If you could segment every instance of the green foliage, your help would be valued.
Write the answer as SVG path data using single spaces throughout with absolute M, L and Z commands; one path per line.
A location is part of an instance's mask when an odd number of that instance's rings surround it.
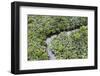
M 28 60 L 48 60 L 48 55 L 46 51 L 47 46 L 45 42 L 46 38 L 51 35 L 56 33 L 60 33 L 52 42 L 52 46 L 49 48 L 53 48 L 55 51 L 56 58 L 58 59 L 62 58 L 62 59 L 66 58 L 64 59 L 75 58 L 86 58 L 87 56 L 87 26 L 86 28 L 87 22 L 87 17 L 70 16 L 49 16 L 33 15 L 29 15 L 28 18 Z M 71 33 L 71 35 L 66 35 L 66 33 L 60 31 L 65 31 L 69 29 L 73 29 L 78 27 L 81 27 L 79 31 Z M 82 52 L 83 51 L 85 52 Z
M 88 44 L 87 43 L 87 38 L 88 40 L 87 35 L 87 26 L 81 26 L 83 27 L 79 27 L 81 28 L 73 32 L 71 32 L 71 34 L 66 33 L 68 32 L 61 32 L 57 37 L 52 40 L 52 42 L 51 46 L 52 44 L 51 48 L 54 49 L 55 53 L 57 59 L 63 59 L 61 58 L 66 59 L 75 59 L 79 58 L 77 59 L 82 58 L 87 58 L 88 49 L 87 48 Z

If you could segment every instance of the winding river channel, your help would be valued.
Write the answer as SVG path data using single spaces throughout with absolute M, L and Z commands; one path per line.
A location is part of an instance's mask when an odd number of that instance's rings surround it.
M 60 34 L 60 33 L 57 35 L 52 35 L 52 36 L 47 38 L 46 41 L 47 46 L 46 50 L 49 58 L 49 60 L 55 60 L 56 58 L 55 53 L 54 55 L 54 50 L 49 47 L 51 45 L 51 41 Z M 69 35 L 73 32 L 75 32 L 79 30 L 80 29 L 74 29 L 76 30 L 66 31 L 62 31 L 66 33 L 66 35 Z

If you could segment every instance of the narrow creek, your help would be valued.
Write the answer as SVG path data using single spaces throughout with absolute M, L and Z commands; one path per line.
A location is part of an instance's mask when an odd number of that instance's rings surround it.
M 49 60 L 55 60 L 56 58 L 55 53 L 54 55 L 54 50 L 49 47 L 51 45 L 51 41 L 56 37 L 57 37 L 57 35 L 53 35 L 53 36 L 47 38 L 45 42 L 46 42 L 47 46 L 46 50 L 49 58 Z M 74 29 L 76 30 L 66 31 L 62 31 L 66 33 L 66 35 L 69 35 L 73 32 L 75 32 L 79 30 L 80 29 Z M 60 34 L 59 32 L 58 36 Z
M 46 50 L 48 54 L 49 59 L 52 60 L 56 59 L 56 58 L 53 52 L 53 49 L 49 48 L 50 44 L 51 46 L 51 40 L 52 42 L 53 38 L 57 37 L 57 35 L 54 35 L 46 39 L 47 49 Z

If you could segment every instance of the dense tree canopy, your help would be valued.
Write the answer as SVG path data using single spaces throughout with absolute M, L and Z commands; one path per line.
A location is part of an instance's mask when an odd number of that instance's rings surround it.
M 87 46 L 87 27 L 83 26 L 81 27 L 80 28 L 80 29 L 70 33 L 70 34 L 65 33 L 67 32 L 61 32 L 58 36 L 53 39 L 50 47 L 52 49 L 54 49 L 54 53 L 55 53 L 57 59 L 74 59 L 79 58 L 77 59 L 83 58 L 87 58 L 87 49 L 88 51 Z
M 46 60 L 48 59 L 48 55 L 46 51 L 47 45 L 45 42 L 46 39 L 51 36 L 55 34 L 59 35 L 58 36 L 52 40 L 52 46 L 49 47 L 55 50 L 54 51 L 54 52 L 57 59 L 67 59 L 82 58 L 86 58 L 87 56 L 87 17 L 70 16 L 49 16 L 33 15 L 29 15 L 28 18 L 28 60 Z M 78 31 L 74 32 L 73 32 L 69 35 L 64 32 L 66 32 L 71 30 L 75 30 L 73 29 L 79 29 Z

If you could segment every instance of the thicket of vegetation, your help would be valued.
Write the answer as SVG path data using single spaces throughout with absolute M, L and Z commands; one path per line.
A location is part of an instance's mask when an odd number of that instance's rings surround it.
M 87 47 L 88 49 L 87 42 L 87 17 L 70 16 L 49 16 L 33 15 L 29 15 L 28 18 L 28 60 L 48 60 L 48 55 L 46 50 L 47 46 L 45 42 L 45 41 L 48 37 L 53 35 L 54 34 L 58 34 L 58 36 L 52 40 L 52 46 L 49 47 L 55 50 L 54 51 L 54 52 L 57 59 L 68 59 L 83 58 L 87 58 L 87 50 L 88 52 Z M 66 32 L 73 29 L 73 30 L 78 28 L 79 30 L 75 32 L 73 32 L 69 35 L 65 34 L 67 33 L 65 33 L 61 31 L 66 31 Z
M 80 29 L 70 33 L 70 34 L 65 33 L 67 32 L 62 32 L 56 37 L 52 40 L 50 48 L 53 49 L 54 49 L 54 53 L 55 53 L 57 59 L 78 59 L 87 58 L 87 49 L 88 51 L 87 47 L 88 49 L 87 45 L 88 47 L 87 40 L 87 27 L 86 26 L 82 26 L 81 28 L 80 26 Z

